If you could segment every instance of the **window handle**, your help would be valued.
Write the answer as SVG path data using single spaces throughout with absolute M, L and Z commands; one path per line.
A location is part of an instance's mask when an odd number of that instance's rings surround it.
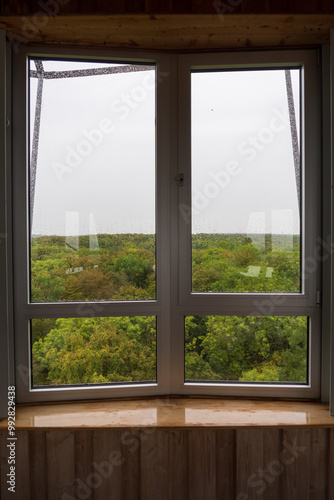
M 183 187 L 184 185 L 184 175 L 183 173 L 179 173 L 175 178 L 176 182 L 179 187 Z

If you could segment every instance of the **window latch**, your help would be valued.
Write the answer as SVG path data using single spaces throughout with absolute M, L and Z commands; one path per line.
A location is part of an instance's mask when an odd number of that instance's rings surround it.
M 179 187 L 183 187 L 184 185 L 184 175 L 183 173 L 179 173 L 175 178 L 176 182 Z

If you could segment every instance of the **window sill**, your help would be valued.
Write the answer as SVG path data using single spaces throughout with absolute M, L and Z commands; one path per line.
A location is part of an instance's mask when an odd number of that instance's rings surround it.
M 334 427 L 334 418 L 329 415 L 329 406 L 320 402 L 256 400 L 235 399 L 162 397 L 131 400 L 117 400 L 71 403 L 28 405 L 16 405 L 16 430 L 66 429 L 133 428 L 147 427 L 162 428 L 223 428 L 236 429 L 241 428 Z M 0 423 L 0 430 L 7 429 L 7 419 L 2 419 Z

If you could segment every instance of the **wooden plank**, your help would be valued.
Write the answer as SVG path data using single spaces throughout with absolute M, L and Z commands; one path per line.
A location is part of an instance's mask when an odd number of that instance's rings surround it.
M 192 4 L 192 0 L 182 0 L 182 2 L 178 0 L 172 0 L 172 10 L 173 14 L 180 14 L 191 13 L 193 5 Z
M 80 0 L 69 0 L 68 2 L 61 5 L 57 2 L 59 7 L 59 11 L 58 15 L 63 15 L 72 14 L 78 12 L 79 12 L 80 4 Z
M 35 500 L 45 500 L 47 497 L 47 491 L 46 450 L 46 435 L 45 431 L 28 431 L 29 445 L 29 457 L 30 479 L 30 496 Z
M 334 11 L 334 4 L 332 0 L 318 0 L 318 12 L 321 13 L 333 13 Z
M 21 43 L 28 45 L 61 45 L 66 44 L 90 47 L 103 47 L 130 48 L 136 50 L 168 51 L 172 50 L 178 52 L 235 49 L 265 48 L 285 46 L 285 48 L 302 46 L 313 47 L 329 42 L 329 29 L 334 26 L 334 14 L 293 16 L 279 15 L 225 15 L 223 23 L 218 15 L 160 15 L 117 15 L 57 16 L 49 19 L 45 26 L 35 30 L 33 36 L 25 31 L 26 23 L 35 20 L 21 17 L 0 17 L 0 28 L 5 28 L 10 39 L 17 37 Z
M 15 495 L 8 490 L 9 485 L 7 483 L 8 478 L 7 474 L 9 473 L 9 466 L 8 462 L 9 454 L 7 446 L 8 442 L 7 439 L 8 435 L 7 430 L 0 431 L 0 480 L 1 478 L 0 484 L 1 500 L 7 500 L 15 498 Z
M 108 497 L 108 492 L 113 491 L 113 500 L 139 500 L 140 496 L 140 441 L 145 438 L 145 431 L 137 431 L 114 429 L 107 430 L 98 430 L 94 432 L 94 458 L 93 463 L 94 477 L 88 477 L 86 483 L 92 491 L 95 500 L 103 500 Z
M 306 2 L 301 3 L 300 0 L 289 0 L 288 6 L 289 12 L 294 13 L 306 13 L 311 14 L 317 12 L 318 12 L 318 0 L 309 0 Z
M 119 431 L 117 442 L 122 455 L 122 465 L 117 469 L 118 479 L 120 485 L 121 497 L 122 500 L 140 500 L 140 484 L 141 480 L 140 475 L 140 457 L 141 443 L 147 439 L 151 433 L 155 433 L 155 429 L 131 429 Z
M 125 0 L 125 12 L 128 13 L 139 13 L 141 14 L 145 13 L 145 0 Z
M 249 0 L 245 1 L 241 1 L 241 12 L 244 14 L 252 14 L 263 13 L 267 13 L 267 4 L 266 0 Z
M 156 429 L 153 433 L 149 434 L 147 439 L 141 442 L 140 453 L 140 462 L 141 494 L 140 498 L 143 500 L 153 500 L 157 499 L 162 500 L 168 500 L 168 431 L 164 429 Z
M 121 480 L 121 487 L 122 499 L 129 500 L 140 500 L 140 444 L 142 440 L 146 440 L 151 431 L 156 431 L 153 429 L 129 430 L 122 430 L 120 436 L 120 443 L 122 455 L 124 460 L 120 468 Z
M 265 489 L 262 495 L 263 499 L 269 498 L 272 500 L 282 500 L 282 475 L 284 471 L 284 466 L 280 459 L 280 454 L 282 446 L 282 431 L 278 429 L 263 429 L 263 479 L 265 483 Z
M 259 476 L 259 470 L 262 470 L 263 466 L 263 430 L 256 430 L 250 429 L 248 430 L 236 430 L 236 498 L 239 500 L 258 499 L 262 498 L 262 494 L 266 487 L 266 483 L 264 482 L 263 478 Z
M 16 484 L 16 494 L 19 498 L 20 496 L 25 497 L 27 492 L 30 492 L 30 473 L 29 450 L 28 431 L 21 430 L 14 432 L 17 438 L 16 443 L 15 456 L 16 456 L 15 460 Z
M 214 13 L 215 11 L 214 6 L 214 2 L 210 2 L 208 6 L 208 2 L 204 2 L 203 0 L 193 0 L 192 3 L 192 13 L 201 14 L 206 13 L 204 14 L 210 13 Z
M 195 429 L 189 431 L 189 497 L 193 500 L 201 500 L 205 498 L 207 500 L 216 500 L 216 431 L 212 429 Z
M 109 0 L 96 0 L 96 13 L 101 14 L 120 14 L 125 13 L 125 0 L 113 0 L 112 2 Z
M 311 433 L 310 429 L 285 429 L 283 432 L 282 460 L 285 467 L 282 479 L 282 489 L 283 493 L 282 498 L 289 498 L 289 500 L 309 500 L 309 496 L 310 490 L 309 486 L 310 466 L 309 462 L 310 450 Z
M 79 0 L 76 7 L 76 11 L 75 11 L 73 6 L 71 10 L 73 14 L 73 12 L 77 12 L 83 14 L 95 14 L 96 12 L 96 0 Z M 68 4 L 69 3 L 71 3 L 71 0 L 69 0 Z
M 227 5 L 235 8 L 235 12 L 238 12 L 241 8 L 243 13 L 262 13 L 267 12 L 302 13 L 309 12 L 315 14 L 319 12 L 333 12 L 333 4 L 332 0 L 308 0 L 308 2 L 302 2 L 298 0 L 240 0 L 240 2 L 227 0 L 215 0 L 218 3 Z M 91 13 L 97 11 L 106 13 L 110 13 L 111 10 L 115 12 L 113 4 L 118 2 L 107 0 L 103 2 L 104 11 L 98 8 L 99 0 L 70 0 L 63 4 L 58 1 L 60 14 L 69 13 L 73 14 L 79 12 Z M 41 9 L 41 4 L 48 5 L 48 0 L 39 2 L 36 0 L 29 1 L 15 0 L 6 0 L 0 8 L 1 15 L 26 15 L 30 13 L 32 15 Z M 203 13 L 212 12 L 212 7 L 214 0 L 199 0 L 179 1 L 180 7 L 174 2 L 174 9 L 167 12 L 179 12 L 178 7 L 184 12 L 189 13 L 194 12 Z M 125 10 L 123 3 L 123 10 L 116 10 L 119 12 L 138 12 L 138 4 L 136 1 L 128 0 L 128 5 Z M 165 0 L 154 0 L 156 7 L 156 12 L 165 12 L 164 8 Z M 284 6 L 284 11 L 280 6 L 278 11 L 276 4 Z
M 74 450 L 75 472 L 75 486 L 77 491 L 85 490 L 87 485 L 87 479 L 89 475 L 93 472 L 93 430 L 78 430 L 74 432 Z
M 289 12 L 289 0 L 275 0 L 275 3 L 270 0 L 266 0 L 265 11 L 262 13 L 271 14 L 283 14 Z
M 87 479 L 87 485 L 94 493 L 94 500 L 102 500 L 108 497 L 109 493 L 113 491 L 113 499 L 117 500 L 121 500 L 121 487 L 120 470 L 124 461 L 121 450 L 121 446 L 120 431 L 116 429 L 110 429 L 106 430 L 98 430 L 94 431 L 93 456 L 93 467 L 94 471 Z
M 172 14 L 173 12 L 173 0 L 145 0 L 145 12 L 148 14 Z
M 52 431 L 46 431 L 46 444 L 47 466 L 47 496 L 48 500 L 59 500 L 63 495 L 74 496 L 75 494 L 75 475 L 74 452 L 74 431 L 69 431 L 56 430 Z
M 36 11 L 36 9 L 32 9 L 32 7 L 29 8 L 29 3 L 27 2 L 22 1 L 18 0 L 10 0 L 7 2 L 1 2 L 0 9 L 1 14 L 4 13 L 3 15 L 26 15 L 31 14 Z
M 216 432 L 216 495 L 217 499 L 231 500 L 235 500 L 236 496 L 236 455 L 235 451 L 236 441 L 236 431 L 228 429 L 218 429 Z
M 328 455 L 329 433 L 329 429 L 311 429 L 311 435 L 309 459 L 310 465 L 310 500 L 321 500 L 328 497 L 327 494 Z
M 328 453 L 329 451 L 328 462 L 327 478 L 328 484 L 328 498 L 334 498 L 334 430 L 332 427 L 329 431 L 328 448 L 329 448 Z
M 168 500 L 181 500 L 189 498 L 189 483 L 188 479 L 189 475 L 189 460 L 188 449 L 189 443 L 187 430 L 174 430 L 172 429 L 168 431 L 168 485 L 169 489 L 168 494 Z

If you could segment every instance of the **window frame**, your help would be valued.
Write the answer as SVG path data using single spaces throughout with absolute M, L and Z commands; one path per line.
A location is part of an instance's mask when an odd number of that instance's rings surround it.
M 0 417 L 7 417 L 8 405 L 8 386 L 15 386 L 14 349 L 13 326 L 13 294 L 12 271 L 12 198 L 11 189 L 12 183 L 11 160 L 11 123 L 12 119 L 11 110 L 11 47 L 6 41 L 6 34 L 4 30 L 0 30 L 0 301 L 1 335 L 0 366 Z
M 13 82 L 13 135 L 14 139 L 13 158 L 13 169 L 15 181 L 13 201 L 14 245 L 15 323 L 17 339 L 15 344 L 17 397 L 19 402 L 34 402 L 98 398 L 142 396 L 164 394 L 170 392 L 168 375 L 169 346 L 166 333 L 169 323 L 169 317 L 164 306 L 169 300 L 169 277 L 168 273 L 170 256 L 169 247 L 169 212 L 168 167 L 169 160 L 168 141 L 169 128 L 168 121 L 157 120 L 156 137 L 156 164 L 160 166 L 156 170 L 156 216 L 161 222 L 156 227 L 157 261 L 163 264 L 157 268 L 157 300 L 137 301 L 124 301 L 48 303 L 29 303 L 29 218 L 27 213 L 29 180 L 28 175 L 28 117 L 28 95 L 27 91 L 28 71 L 28 57 L 45 58 L 58 58 L 102 62 L 107 61 L 155 63 L 157 70 L 157 82 L 161 77 L 161 84 L 156 84 L 156 116 L 169 116 L 168 100 L 169 88 L 163 76 L 169 76 L 169 56 L 150 54 L 136 54 L 120 51 L 104 52 L 92 50 L 43 49 L 23 48 L 13 59 L 13 73 L 16 77 Z M 152 315 L 157 317 L 157 327 L 160 332 L 157 353 L 157 382 L 147 383 L 135 383 L 105 386 L 96 385 L 87 387 L 76 386 L 36 388 L 30 388 L 31 361 L 30 356 L 31 334 L 28 323 L 29 319 L 42 318 L 101 317 L 138 316 Z M 83 304 L 85 310 L 78 314 L 78 304 Z M 25 121 L 19 118 L 25 109 Z M 168 287 L 163 287 L 161 283 L 167 283 Z M 26 138 L 24 143 L 20 141 L 22 137 Z
M 301 95 L 301 101 L 305 100 L 305 109 L 302 115 L 305 139 L 301 139 L 301 168 L 303 172 L 303 181 L 301 186 L 302 214 L 301 218 L 303 225 L 301 234 L 302 244 L 302 260 L 312 257 L 317 236 L 319 232 L 319 219 L 315 218 L 311 207 L 318 204 L 319 179 L 317 177 L 316 167 L 320 161 L 315 152 L 319 150 L 320 143 L 317 129 L 320 125 L 320 118 L 317 113 L 321 102 L 308 97 L 318 95 L 317 88 L 317 76 L 314 72 L 317 56 L 315 51 L 308 51 L 266 52 L 266 53 L 211 54 L 204 57 L 199 54 L 180 56 L 179 79 L 181 91 L 179 109 L 182 124 L 179 137 L 181 163 L 187 184 L 180 191 L 180 202 L 191 207 L 191 195 L 189 187 L 191 183 L 191 145 L 190 128 L 185 125 L 190 119 L 191 112 L 190 107 L 190 75 L 192 69 L 263 69 L 296 67 L 300 65 L 302 72 L 302 88 L 308 96 Z M 296 307 L 308 307 L 310 312 L 316 307 L 316 291 L 319 287 L 319 276 L 312 272 L 305 281 L 305 269 L 303 269 L 302 280 L 305 289 L 298 293 L 237 293 L 210 293 L 210 299 L 206 293 L 191 293 L 189 285 L 191 281 L 191 264 L 188 258 L 191 252 L 190 241 L 190 225 L 180 216 L 179 228 L 181 261 L 179 282 L 180 296 L 180 304 L 187 306 L 200 307 L 205 303 L 229 311 L 240 311 L 240 307 L 245 308 L 247 315 L 255 309 L 254 298 L 262 298 L 271 300 L 276 303 L 274 311 L 287 312 Z M 282 295 L 287 295 L 290 302 L 283 307 L 277 306 Z M 305 204 L 304 199 L 312 201 L 312 205 Z M 307 221 L 308 227 L 307 232 L 305 226 Z M 311 121 L 315 121 L 314 128 Z M 236 305 L 237 298 L 240 303 Z
M 66 400 L 109 398 L 172 394 L 266 397 L 320 398 L 320 309 L 317 305 L 315 291 L 319 286 L 319 275 L 308 282 L 306 292 L 299 294 L 289 294 L 289 305 L 275 306 L 271 315 L 312 315 L 312 330 L 309 362 L 311 375 L 311 385 L 236 383 L 184 383 L 184 316 L 193 314 L 248 315 L 254 311 L 254 297 L 264 300 L 279 300 L 282 294 L 253 294 L 247 297 L 242 294 L 211 294 L 191 294 L 185 285 L 189 279 L 189 234 L 180 221 L 178 206 L 181 201 L 189 202 L 190 189 L 179 188 L 175 179 L 178 173 L 185 173 L 186 186 L 190 178 L 189 150 L 182 146 L 190 143 L 189 99 L 189 68 L 213 65 L 220 67 L 270 67 L 282 65 L 296 66 L 312 59 L 312 65 L 316 60 L 316 50 L 211 54 L 171 55 L 109 50 L 105 51 L 71 49 L 35 48 L 23 48 L 13 59 L 13 175 L 15 179 L 13 213 L 14 244 L 15 328 L 18 333 L 15 344 L 17 397 L 19 402 L 36 402 Z M 25 250 L 28 221 L 26 212 L 28 177 L 27 117 L 22 121 L 22 109 L 27 110 L 27 56 L 105 61 L 155 62 L 159 71 L 166 75 L 157 86 L 157 217 L 160 221 L 157 227 L 157 301 L 85 302 L 87 316 L 101 316 L 156 315 L 158 327 L 157 352 L 157 383 L 100 386 L 30 389 L 28 381 L 31 368 L 29 351 L 30 337 L 27 320 L 31 318 L 66 317 L 83 317 L 73 313 L 79 303 L 28 303 L 28 256 Z M 317 149 L 308 151 L 315 166 L 319 160 L 320 143 L 318 133 L 320 129 L 319 98 L 306 101 L 306 117 L 315 112 Z M 306 194 L 317 204 L 318 188 L 313 192 L 312 187 L 319 185 L 320 181 L 314 182 L 316 171 L 312 168 L 306 182 Z M 312 255 L 313 247 L 307 240 L 305 256 Z M 313 130 L 310 121 L 305 119 L 307 135 Z M 312 226 L 319 226 L 320 208 L 316 220 L 312 216 Z M 311 86 L 316 86 L 317 75 L 313 76 Z M 19 138 L 26 137 L 25 143 Z
M 191 70 L 276 68 L 301 67 L 302 83 L 302 96 L 301 101 L 305 103 L 303 128 L 306 139 L 301 141 L 301 166 L 304 170 L 304 179 L 301 199 L 312 200 L 310 205 L 302 203 L 302 231 L 303 245 L 302 260 L 312 258 L 317 248 L 317 237 L 320 237 L 320 179 L 317 172 L 317 166 L 321 164 L 320 143 L 319 135 L 321 124 L 319 92 L 318 85 L 317 50 L 312 50 L 280 51 L 212 54 L 188 54 L 179 56 L 179 69 L 178 73 L 180 93 L 179 98 L 179 156 L 180 168 L 178 173 L 184 174 L 184 185 L 179 188 L 179 205 L 191 207 L 191 129 L 189 125 L 191 118 Z M 197 382 L 184 382 L 184 373 L 178 373 L 181 394 L 202 394 L 256 397 L 300 397 L 315 398 L 320 397 L 320 341 L 321 309 L 317 303 L 316 291 L 321 289 L 321 265 L 305 279 L 305 269 L 303 265 L 303 281 L 305 288 L 299 293 L 192 293 L 191 288 L 191 223 L 185 220 L 180 211 L 179 216 L 179 304 L 177 309 L 180 329 L 186 315 L 253 315 L 258 308 L 254 302 L 258 300 L 270 305 L 270 316 L 308 316 L 311 320 L 311 329 L 309 341 L 309 384 L 305 386 L 276 384 Z M 178 350 L 184 349 L 184 339 L 178 339 Z M 312 215 L 314 206 L 319 207 L 316 216 Z M 305 221 L 308 221 L 308 231 L 305 231 Z M 288 298 L 280 306 L 282 297 Z

